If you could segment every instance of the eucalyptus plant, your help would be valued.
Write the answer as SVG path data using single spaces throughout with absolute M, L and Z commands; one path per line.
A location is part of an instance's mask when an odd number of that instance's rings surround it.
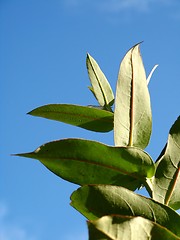
M 114 140 L 115 146 L 110 146 L 96 141 L 72 138 L 59 140 L 47 143 L 39 147 L 34 152 L 17 154 L 19 156 L 37 159 L 48 169 L 61 178 L 81 186 L 71 194 L 71 205 L 78 211 L 86 217 L 90 240 L 131 240 L 162 239 L 171 240 L 180 239 L 180 217 L 177 211 L 180 207 L 180 116 L 175 122 L 169 132 L 168 140 L 156 161 L 144 150 L 149 144 L 152 128 L 152 118 L 150 97 L 148 87 L 148 83 L 157 65 L 156 64 L 147 78 L 140 52 L 140 44 L 136 44 L 126 53 L 120 65 L 115 96 L 106 77 L 93 57 L 87 53 L 86 64 L 91 85 L 89 89 L 97 100 L 99 106 L 81 106 L 69 104 L 51 104 L 39 107 L 28 113 L 32 115 L 62 122 L 96 132 L 108 132 L 114 130 Z M 149 197 L 143 196 L 134 191 L 142 187 L 146 187 Z

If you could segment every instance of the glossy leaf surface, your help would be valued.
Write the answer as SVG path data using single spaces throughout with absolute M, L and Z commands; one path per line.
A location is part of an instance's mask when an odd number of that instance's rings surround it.
M 166 228 L 171 231 L 180 238 L 180 216 L 174 211 L 170 208 L 166 206 L 148 198 L 139 195 L 125 188 L 121 187 L 105 185 L 90 185 L 88 186 L 84 186 L 75 191 L 71 196 L 71 205 L 86 217 L 90 220 L 95 220 L 106 215 L 116 214 L 126 216 L 140 216 L 158 224 Z
M 170 240 L 179 240 L 180 238 L 171 232 L 166 228 L 163 227 L 158 224 L 144 218 L 140 217 L 133 217 L 117 215 L 112 215 L 114 216 L 105 216 L 97 220 L 88 222 L 89 234 L 89 240 L 105 240 L 103 239 L 110 240 L 155 240 L 159 239 L 159 240 L 163 239 Z
M 173 208 L 175 209 L 179 209 L 180 207 L 180 116 L 175 122 L 171 128 L 170 130 L 167 144 L 164 150 L 161 154 L 162 155 L 156 163 L 157 167 L 157 168 L 154 181 L 153 194 L 153 198 L 158 201 L 165 204 L 169 205 Z
M 113 128 L 113 113 L 103 110 L 95 108 L 82 106 L 66 104 L 51 104 L 43 106 L 42 106 L 35 109 L 28 113 L 29 114 L 31 115 L 45 118 L 62 122 L 66 123 L 83 128 L 89 130 L 99 132 L 107 132 L 112 130 Z
M 87 184 L 108 184 L 121 185 L 134 190 L 144 182 L 146 177 L 152 177 L 155 171 L 154 164 L 149 155 L 140 149 L 131 147 L 127 148 L 122 147 L 122 148 L 108 146 L 98 142 L 79 139 L 67 139 L 63 140 L 51 142 L 41 146 L 33 152 L 30 153 L 18 154 L 20 156 L 38 159 L 50 170 L 62 178 L 69 181 L 80 185 Z
M 138 44 L 129 50 L 123 59 L 121 63 L 118 78 L 117 85 L 115 102 L 114 123 L 114 138 L 116 146 L 134 146 L 139 147 L 143 149 L 148 145 L 151 134 L 152 125 L 150 101 L 149 92 L 147 87 L 147 83 L 146 76 Z
M 88 73 L 92 87 L 90 87 L 90 89 L 93 93 L 101 106 L 106 106 L 110 105 L 111 106 L 114 102 L 114 95 L 110 85 L 104 74 L 97 63 L 94 59 L 90 54 L 87 54 L 86 64 L 87 66 Z

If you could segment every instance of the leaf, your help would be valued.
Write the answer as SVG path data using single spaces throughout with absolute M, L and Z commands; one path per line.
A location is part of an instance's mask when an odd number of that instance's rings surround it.
M 146 177 L 152 177 L 154 174 L 154 163 L 148 154 L 139 149 L 130 147 L 128 148 L 121 148 L 108 146 L 98 142 L 79 139 L 67 139 L 63 140 L 51 142 L 41 146 L 32 153 L 16 154 L 19 156 L 33 158 L 37 159 L 55 174 L 66 180 L 80 185 L 87 184 L 108 184 L 121 185 L 134 190 L 138 187 L 145 181 Z
M 180 115 L 173 125 L 170 130 L 168 140 L 166 147 L 162 153 L 160 154 L 162 155 L 156 163 L 157 167 L 155 178 L 153 184 L 153 198 L 158 201 L 162 203 L 166 204 L 177 210 L 178 209 L 180 208 Z
M 118 78 L 117 85 L 115 102 L 114 123 L 114 138 L 116 146 L 135 146 L 144 149 L 148 145 L 151 133 L 152 125 L 150 99 L 148 90 L 147 85 L 146 76 L 142 60 L 139 49 L 139 43 L 132 48 L 128 51 L 121 63 Z
M 28 113 L 29 114 L 35 116 L 42 117 L 66 123 L 83 128 L 89 130 L 99 132 L 107 132 L 112 130 L 113 128 L 113 113 L 103 110 L 93 108 L 89 107 L 75 105 L 65 104 L 51 104 L 43 106 L 42 106 L 35 109 Z
M 158 66 L 159 65 L 155 65 L 151 71 L 147 78 L 147 85 L 148 85 L 152 76 L 154 72 Z
M 158 224 L 172 232 L 180 238 L 180 216 L 173 210 L 167 206 L 145 197 L 137 194 L 125 188 L 121 187 L 106 185 L 90 185 L 88 186 L 84 186 L 75 191 L 71 196 L 71 205 L 88 219 L 91 220 L 95 220 L 106 215 L 113 215 L 111 214 L 133 217 L 140 216 L 153 222 Z
M 90 87 L 90 89 L 93 93 L 101 106 L 112 106 L 114 102 L 114 95 L 110 85 L 104 74 L 97 63 L 90 54 L 87 54 L 86 64 L 87 66 L 88 73 L 92 87 Z
M 158 224 L 144 218 L 140 217 L 133 217 L 117 215 L 113 215 L 109 216 L 105 216 L 97 220 L 93 221 L 88 221 L 89 235 L 89 240 L 105 240 L 103 239 L 112 240 L 154 240 L 161 239 L 172 240 L 176 240 L 180 239 L 179 237 L 175 235 L 166 228 L 163 227 Z

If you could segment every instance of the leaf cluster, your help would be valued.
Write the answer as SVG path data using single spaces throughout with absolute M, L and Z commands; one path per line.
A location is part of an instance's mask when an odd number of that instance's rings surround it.
M 89 88 L 98 102 L 98 106 L 81 106 L 69 104 L 51 104 L 39 107 L 28 113 L 32 115 L 62 122 L 96 132 L 105 132 L 114 131 L 114 140 L 115 146 L 110 146 L 99 142 L 82 139 L 64 139 L 47 143 L 39 147 L 34 152 L 17 154 L 19 156 L 37 159 L 52 172 L 61 178 L 80 186 L 71 196 L 71 205 L 88 219 L 89 239 L 94 240 L 126 240 L 165 239 L 170 240 L 180 239 L 180 216 L 175 210 L 180 209 L 180 116 L 175 122 L 169 132 L 167 143 L 155 162 L 144 149 L 149 145 L 152 129 L 152 118 L 150 98 L 148 84 L 157 65 L 156 64 L 147 78 L 140 52 L 140 44 L 136 44 L 126 53 L 120 65 L 115 96 L 106 77 L 93 57 L 87 53 L 86 64 L 91 85 Z M 149 194 L 149 198 L 143 196 L 134 191 L 144 186 Z

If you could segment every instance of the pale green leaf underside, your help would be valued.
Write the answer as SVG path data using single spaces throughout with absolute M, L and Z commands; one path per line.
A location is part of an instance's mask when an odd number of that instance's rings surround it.
M 180 216 L 174 211 L 170 208 L 153 200 L 134 193 L 126 188 L 114 186 L 104 185 L 90 185 L 88 186 L 84 186 L 75 191 L 71 196 L 71 205 L 86 217 L 90 220 L 95 220 L 106 215 L 112 215 L 134 216 L 132 217 L 140 216 L 151 221 L 156 223 L 166 228 L 173 233 L 179 237 L 180 237 Z
M 113 113 L 107 111 L 89 107 L 75 105 L 69 104 L 51 104 L 43 106 L 42 106 L 35 109 L 28 113 L 31 115 L 45 118 L 62 122 L 76 126 L 89 130 L 99 132 L 107 132 L 112 130 L 113 128 Z
M 165 204 L 169 205 L 176 210 L 180 208 L 180 116 L 175 122 L 171 128 L 169 134 L 167 145 L 163 154 L 161 158 L 157 161 L 156 166 L 157 164 L 157 168 L 154 181 L 153 192 L 153 198 L 158 201 Z
M 114 101 L 114 97 L 113 92 L 109 83 L 104 74 L 97 63 L 90 54 L 87 54 L 87 57 L 86 62 L 89 78 L 92 85 L 92 89 L 91 87 L 90 89 L 93 93 L 97 99 L 100 105 L 103 106 L 112 105 Z
M 163 227 L 158 224 L 144 218 L 140 217 L 133 217 L 117 215 L 105 216 L 97 220 L 92 221 L 88 221 L 89 235 L 89 240 L 105 240 L 103 239 L 112 240 L 155 240 L 159 239 L 159 240 L 163 239 L 170 240 L 179 240 L 180 238 L 178 237 L 167 229 Z
M 140 149 L 131 147 L 127 148 L 122 147 L 122 148 L 108 146 L 98 142 L 79 139 L 66 139 L 47 143 L 41 146 L 33 152 L 30 153 L 18 154 L 20 156 L 38 159 L 43 164 L 54 173 L 64 179 L 80 185 L 87 184 L 108 184 L 121 185 L 130 189 L 134 190 L 142 184 L 146 179 L 146 177 L 152 177 L 155 171 L 154 164 L 149 155 Z
M 118 78 L 117 85 L 115 102 L 114 123 L 114 138 L 116 146 L 136 146 L 144 149 L 148 145 L 151 134 L 152 123 L 151 114 L 150 98 L 148 89 L 147 85 L 146 76 L 142 60 L 139 49 L 139 44 L 129 50 L 123 59 L 121 63 Z

